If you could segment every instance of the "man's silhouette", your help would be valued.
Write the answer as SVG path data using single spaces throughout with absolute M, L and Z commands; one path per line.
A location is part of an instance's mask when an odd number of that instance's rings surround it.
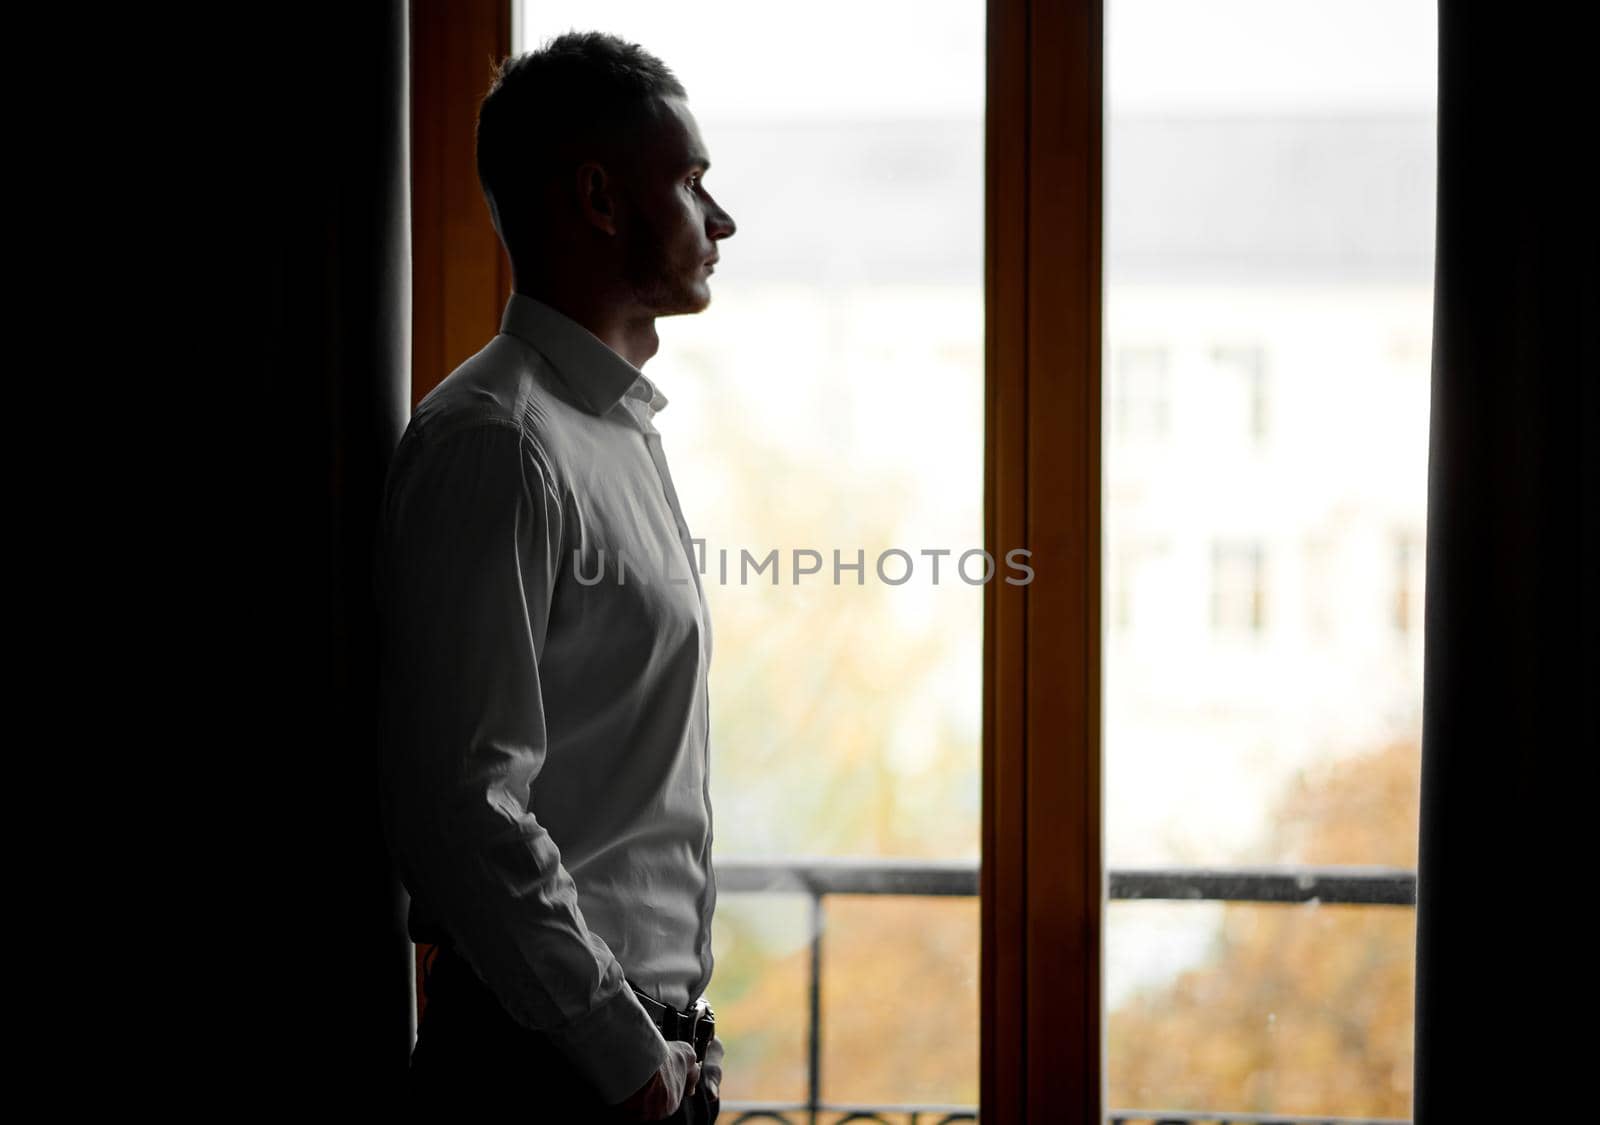
M 718 245 L 736 226 L 703 186 L 709 161 L 681 84 L 657 58 L 610 35 L 570 32 L 501 65 L 477 119 L 478 174 L 515 277 L 500 333 L 419 403 L 392 461 L 384 503 L 376 573 L 385 640 L 382 795 L 388 841 L 412 899 L 411 936 L 438 945 L 412 1069 L 413 1089 L 469 1105 L 491 1099 L 551 1121 L 715 1120 L 723 1055 L 702 999 L 712 971 L 711 922 L 717 896 L 711 869 L 707 679 L 713 639 L 693 548 L 653 420 L 668 400 L 639 370 L 659 347 L 654 318 L 705 310 Z

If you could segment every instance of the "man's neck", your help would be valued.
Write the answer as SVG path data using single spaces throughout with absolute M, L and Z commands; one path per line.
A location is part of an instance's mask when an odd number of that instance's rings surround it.
M 639 370 L 659 350 L 659 339 L 655 326 L 655 316 L 623 309 L 603 300 L 585 300 L 574 295 L 518 287 L 516 291 L 544 303 L 584 327 Z

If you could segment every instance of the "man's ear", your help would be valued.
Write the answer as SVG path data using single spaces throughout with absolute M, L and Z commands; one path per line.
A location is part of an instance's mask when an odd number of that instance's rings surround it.
M 611 235 L 617 234 L 617 219 L 614 186 L 603 165 L 593 161 L 586 161 L 579 166 L 576 173 L 578 202 L 585 221 Z

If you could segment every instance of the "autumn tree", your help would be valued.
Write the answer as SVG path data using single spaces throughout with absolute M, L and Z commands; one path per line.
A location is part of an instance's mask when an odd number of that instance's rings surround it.
M 1128 1107 L 1408 1117 L 1411 1109 L 1415 911 L 1398 906 L 1226 905 L 1211 957 L 1168 984 L 1142 992 L 1108 1017 L 1107 1095 L 1112 1106 Z M 1415 869 L 1420 751 L 1414 742 L 1398 741 L 1369 754 L 1343 759 L 1295 782 L 1274 813 L 1269 852 L 1293 863 L 1312 865 L 1380 865 Z

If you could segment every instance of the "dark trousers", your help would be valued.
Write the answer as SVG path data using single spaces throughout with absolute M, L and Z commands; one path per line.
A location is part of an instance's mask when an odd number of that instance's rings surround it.
M 424 986 L 427 1000 L 411 1062 L 408 1089 L 411 1105 L 467 1121 L 509 1114 L 525 1125 L 604 1125 L 620 1120 L 613 1107 L 604 1104 L 592 1086 L 571 1065 L 546 1035 L 516 1023 L 467 963 L 447 947 L 439 947 L 426 968 Z M 677 1125 L 711 1125 L 717 1118 L 719 1100 L 710 1098 L 703 1083 L 693 1095 L 684 1096 L 676 1113 L 662 1120 Z

